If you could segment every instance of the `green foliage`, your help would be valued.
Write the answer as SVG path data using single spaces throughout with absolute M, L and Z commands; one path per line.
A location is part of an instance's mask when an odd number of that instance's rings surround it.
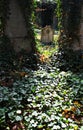
M 41 42 L 41 30 L 39 29 L 35 29 L 36 35 L 36 47 L 38 51 L 40 54 L 41 55 L 43 55 L 48 59 L 56 52 L 58 51 L 58 42 L 57 42 L 59 35 L 59 31 L 55 31 L 55 33 L 53 37 L 53 41 L 52 45 L 46 45 L 42 43 Z
M 58 26 L 60 30 L 62 26 L 62 4 L 61 0 L 57 0 L 57 3 L 56 14 L 58 18 Z
M 66 70 L 64 71 L 69 70 L 70 70 L 74 72 L 82 72 L 83 70 L 83 64 L 82 51 L 78 50 L 80 51 L 73 51 L 72 49 L 68 49 L 66 48 L 65 50 L 65 46 L 64 48 L 62 48 L 58 55 L 59 66 L 61 70 Z
M 72 119 L 67 119 L 62 115 L 62 111 L 65 109 L 67 109 L 71 107 L 69 106 L 73 106 L 73 102 L 74 100 L 78 100 L 82 105 L 83 103 L 83 98 L 82 100 L 83 95 L 82 88 L 83 84 L 83 80 L 82 79 L 83 75 L 81 74 L 73 74 L 73 73 L 69 71 L 67 72 L 61 71 L 57 68 L 50 65 L 50 64 L 46 64 L 42 66 L 40 65 L 38 70 L 36 71 L 32 71 L 25 68 L 24 68 L 23 72 L 24 71 L 29 75 L 25 75 L 21 80 L 15 80 L 11 88 L 8 88 L 4 86 L 0 86 L 0 94 L 1 92 L 0 99 L 0 126 L 4 126 L 7 127 L 8 122 L 5 122 L 6 115 L 5 115 L 7 112 L 10 121 L 13 123 L 22 121 L 25 127 L 25 129 L 33 129 L 31 130 L 38 129 L 47 129 L 51 130 L 56 129 L 74 129 L 75 127 L 79 128 L 79 124 Z M 80 108 L 77 109 L 80 111 L 79 116 L 80 114 L 81 117 L 82 113 L 80 110 Z M 82 124 L 81 125 L 82 122 L 80 120 L 80 128 Z

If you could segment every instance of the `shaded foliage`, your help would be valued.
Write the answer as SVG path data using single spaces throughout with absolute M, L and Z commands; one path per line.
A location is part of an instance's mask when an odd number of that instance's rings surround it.
M 33 71 L 26 68 L 22 69 L 21 72 L 16 73 L 17 72 L 10 73 L 10 74 L 14 80 L 13 81 L 10 87 L 3 84 L 1 85 L 0 90 L 1 94 L 0 101 L 0 126 L 5 129 L 10 128 L 8 127 L 12 128 L 16 126 L 16 128 L 32 129 L 47 129 L 52 130 L 56 128 L 57 129 L 72 129 L 77 128 L 77 130 L 82 127 L 82 119 L 83 101 L 82 96 L 83 98 L 82 85 L 83 85 L 82 74 L 73 74 L 72 72 L 68 71 L 67 72 L 61 71 L 55 66 L 50 65 L 52 64 L 47 63 L 47 64 L 40 65 L 38 70 L 37 71 Z M 16 78 L 16 74 L 20 74 L 17 76 Z M 15 73 L 15 78 L 14 79 L 14 75 Z M 21 75 L 21 80 L 20 78 Z

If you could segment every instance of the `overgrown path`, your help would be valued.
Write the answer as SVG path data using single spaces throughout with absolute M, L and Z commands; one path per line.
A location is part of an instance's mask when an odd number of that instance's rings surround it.
M 35 71 L 25 68 L 27 67 L 23 68 L 21 72 L 15 72 L 10 75 L 12 75 L 14 79 L 9 81 L 8 84 L 3 84 L 5 83 L 1 82 L 0 91 L 0 128 L 6 130 L 12 129 L 13 130 L 20 130 L 18 129 L 25 130 L 75 130 L 82 130 L 83 128 L 82 123 L 83 125 L 83 79 L 82 81 L 83 74 L 73 74 L 73 73 L 69 71 L 65 72 L 66 71 L 60 71 L 57 67 L 53 65 L 48 62 L 48 63 L 41 65 L 39 65 L 39 69 Z
M 9 56 L 5 59 L 4 60 L 2 56 L 2 61 L 0 61 L 0 130 L 82 130 L 83 128 L 83 77 L 83 73 L 74 73 L 67 69 L 67 71 L 61 71 L 59 68 L 59 62 L 57 58 L 57 54 L 54 54 L 58 49 L 58 45 L 56 41 L 54 44 L 49 46 L 45 45 L 45 46 L 39 43 L 37 45 L 37 49 L 38 47 L 40 53 L 38 58 L 40 59 L 41 63 L 40 65 L 40 61 L 36 67 L 36 61 L 34 56 L 30 55 L 28 58 L 26 54 L 24 54 L 24 57 L 20 55 L 18 58 L 19 60 L 12 59 L 13 63 L 10 63 Z M 58 34 L 55 38 L 55 42 L 57 38 L 58 38 Z M 30 69 L 34 67 L 34 70 Z M 54 55 L 52 56 L 53 53 Z

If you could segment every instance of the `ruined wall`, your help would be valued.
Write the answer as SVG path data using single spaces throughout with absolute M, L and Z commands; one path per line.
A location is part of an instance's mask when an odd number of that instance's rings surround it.
M 29 53 L 31 50 L 30 39 L 26 38 L 28 37 L 26 26 L 25 21 L 23 17 L 22 13 L 18 4 L 16 0 L 11 0 L 10 3 L 9 7 L 10 9 L 10 15 L 8 20 L 7 21 L 5 32 L 6 36 L 7 34 L 9 38 L 10 38 L 11 42 L 13 45 L 16 52 L 18 52 L 22 50 L 23 49 L 28 51 Z

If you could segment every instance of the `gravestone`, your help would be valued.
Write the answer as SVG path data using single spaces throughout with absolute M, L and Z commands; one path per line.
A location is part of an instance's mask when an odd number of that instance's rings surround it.
M 10 7 L 10 12 L 9 19 L 7 21 L 5 32 L 6 35 L 10 38 L 11 42 L 13 45 L 14 49 L 16 52 L 20 52 L 22 50 L 27 50 L 29 53 L 31 50 L 30 39 L 26 38 L 28 37 L 26 26 L 25 21 L 22 14 L 20 7 L 17 2 L 16 0 L 10 0 L 9 9 Z
M 44 43 L 49 44 L 53 42 L 53 35 L 54 33 L 52 28 L 50 27 L 52 26 L 44 26 L 46 27 L 42 28 L 41 33 L 41 42 Z

